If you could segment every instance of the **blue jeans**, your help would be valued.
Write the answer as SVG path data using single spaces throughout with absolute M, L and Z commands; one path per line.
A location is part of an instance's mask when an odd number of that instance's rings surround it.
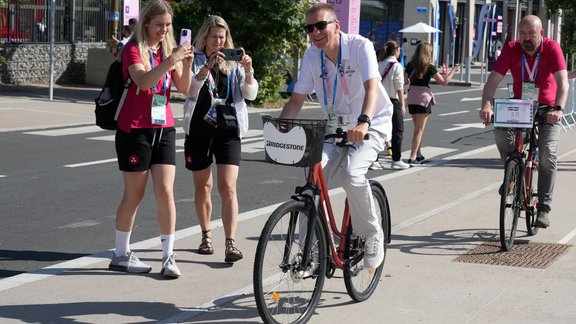
M 538 189 L 537 189 L 539 201 L 537 208 L 539 210 L 550 211 L 557 170 L 557 151 L 561 127 L 560 122 L 553 124 L 544 124 L 538 126 L 539 136 L 539 152 Z M 500 128 L 495 128 L 495 141 L 503 162 L 505 161 L 508 153 L 514 151 L 514 131 Z

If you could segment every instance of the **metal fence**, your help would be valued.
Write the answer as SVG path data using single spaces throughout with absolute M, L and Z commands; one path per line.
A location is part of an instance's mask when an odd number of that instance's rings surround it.
M 55 30 L 55 42 L 63 43 L 70 42 L 99 42 L 106 41 L 109 37 L 107 16 L 110 0 L 56 0 Z M 20 4 L 6 4 L 0 8 L 0 41 L 7 43 L 38 43 L 49 42 L 51 22 L 51 0 L 27 0 Z

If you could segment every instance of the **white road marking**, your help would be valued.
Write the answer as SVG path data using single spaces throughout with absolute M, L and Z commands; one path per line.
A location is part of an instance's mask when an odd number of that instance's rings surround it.
M 451 132 L 452 131 L 456 131 L 469 128 L 476 128 L 481 129 L 485 128 L 485 125 L 484 124 L 480 122 L 481 123 L 471 123 L 457 124 L 453 124 L 455 127 L 444 129 L 443 131 Z
M 462 97 L 460 101 L 462 102 L 473 101 L 479 101 L 483 98 L 481 97 L 475 97 L 471 98 L 467 97 Z
M 79 127 L 67 128 L 48 130 L 25 132 L 25 134 L 45 136 L 61 136 L 72 135 L 85 134 L 105 131 L 98 126 L 92 125 L 94 126 L 83 126 Z
M 573 230 L 563 238 L 559 241 L 558 240 L 558 244 L 565 244 L 569 242 L 570 240 L 576 236 L 576 229 Z
M 462 114 L 470 112 L 467 110 L 463 110 L 465 111 L 459 111 L 447 113 L 439 114 L 437 115 L 441 117 L 448 116 Z
M 85 139 L 91 140 L 104 141 L 115 141 L 115 134 L 111 135 L 101 136 L 93 137 L 89 137 Z
M 108 163 L 115 162 L 117 161 L 117 157 L 112 159 L 101 160 L 88 162 L 74 164 L 64 165 L 64 167 L 71 168 L 75 168 L 79 167 L 95 165 Z
M 451 94 L 460 93 L 476 91 L 482 91 L 482 88 L 478 88 L 480 87 L 476 88 L 473 88 L 461 90 L 457 90 L 445 92 L 442 92 L 434 93 L 435 96 L 442 95 Z

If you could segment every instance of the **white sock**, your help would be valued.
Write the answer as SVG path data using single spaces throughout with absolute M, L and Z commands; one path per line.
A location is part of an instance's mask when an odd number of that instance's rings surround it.
M 161 240 L 163 253 L 163 257 L 167 257 L 173 254 L 173 250 L 174 244 L 175 234 L 161 234 Z
M 129 252 L 131 252 L 129 245 L 131 233 L 131 231 L 127 232 L 123 232 L 118 230 L 116 230 L 115 250 L 114 252 L 116 256 L 120 256 L 124 255 Z

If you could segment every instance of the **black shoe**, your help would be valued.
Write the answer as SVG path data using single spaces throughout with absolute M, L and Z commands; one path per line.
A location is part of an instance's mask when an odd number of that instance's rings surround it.
M 534 226 L 537 227 L 542 228 L 546 228 L 550 226 L 550 222 L 548 214 L 548 212 L 543 210 L 539 210 L 537 213 L 537 217 Z

